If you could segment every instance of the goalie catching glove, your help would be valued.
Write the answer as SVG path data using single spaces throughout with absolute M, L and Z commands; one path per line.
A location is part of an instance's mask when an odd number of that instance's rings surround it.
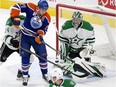
M 35 37 L 35 41 L 39 44 L 41 44 L 43 40 L 44 32 L 43 30 L 38 30 L 37 33 L 37 37 Z

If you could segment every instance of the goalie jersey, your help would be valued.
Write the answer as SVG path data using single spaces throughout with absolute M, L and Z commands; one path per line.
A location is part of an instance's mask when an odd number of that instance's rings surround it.
M 60 85 L 54 84 L 56 83 L 52 83 L 48 86 L 51 87 L 75 87 L 76 85 L 77 84 L 73 81 L 69 79 L 64 79 Z
M 83 20 L 82 21 L 79 26 L 78 29 L 75 28 L 72 23 L 72 20 L 67 20 L 69 21 L 66 21 L 62 27 L 62 28 L 61 32 L 59 36 L 59 39 L 61 42 L 68 43 L 66 44 L 65 45 L 69 44 L 67 45 L 70 46 L 70 50 L 74 52 L 78 50 L 78 49 L 83 47 L 84 46 L 88 46 L 89 43 L 89 45 L 93 45 L 94 42 L 95 44 L 94 29 L 90 23 Z
M 20 26 L 19 28 L 16 28 L 13 26 L 11 18 L 9 18 L 6 23 L 6 24 L 5 28 L 6 26 L 5 31 L 5 35 L 3 41 L 9 48 L 13 50 L 17 50 L 18 48 L 13 47 L 11 43 L 10 42 L 11 39 L 13 38 L 19 41 L 21 30 Z M 21 25 L 24 23 L 25 17 L 26 16 L 20 15 L 19 17 L 21 20 Z

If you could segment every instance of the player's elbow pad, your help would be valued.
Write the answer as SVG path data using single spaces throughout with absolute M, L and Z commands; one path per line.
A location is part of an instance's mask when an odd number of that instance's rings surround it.
M 13 17 L 19 16 L 20 12 L 20 9 L 16 6 L 18 5 L 14 5 L 14 6 L 10 8 L 10 16 Z

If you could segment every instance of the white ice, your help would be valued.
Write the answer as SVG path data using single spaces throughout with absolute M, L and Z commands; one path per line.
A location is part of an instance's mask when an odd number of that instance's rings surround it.
M 103 64 L 105 64 L 106 69 L 107 67 L 106 75 L 107 73 L 107 77 L 102 78 L 98 78 L 94 77 L 86 80 L 84 81 L 77 81 L 77 87 L 116 87 L 116 60 L 111 58 L 112 57 L 106 57 L 108 58 L 93 56 L 92 61 L 97 61 Z M 23 87 L 22 85 L 22 81 L 20 80 L 16 80 L 16 76 L 18 68 L 22 67 L 21 66 L 21 60 L 20 56 L 16 53 L 13 53 L 4 64 L 0 66 L 0 87 Z M 48 84 L 42 79 L 40 70 L 38 62 L 38 60 L 35 56 L 35 59 L 31 67 L 30 68 L 30 72 L 29 72 L 31 77 L 30 78 L 29 83 L 27 87 L 48 87 Z M 55 48 L 55 40 L 56 42 L 55 37 L 56 39 L 55 27 L 52 22 L 49 27 L 48 31 L 45 37 L 45 41 L 50 45 Z M 0 10 L 0 38 L 1 40 L 4 34 L 5 25 L 7 18 L 8 20 L 9 14 L 9 10 L 1 9 Z M 52 60 L 52 62 L 55 58 L 55 56 L 56 52 L 55 52 L 48 47 L 47 46 L 48 56 L 48 60 Z M 51 64 L 49 64 L 49 69 L 51 69 Z M 0 46 L 2 43 L 2 39 L 0 42 Z M 54 17 L 52 17 L 52 20 L 54 20 Z M 104 39 L 104 42 L 106 42 L 105 40 L 107 39 Z M 104 32 L 102 31 L 101 31 L 99 32 Z

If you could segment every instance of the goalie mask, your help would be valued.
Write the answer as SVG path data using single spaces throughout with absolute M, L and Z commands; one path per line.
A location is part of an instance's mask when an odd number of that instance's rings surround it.
M 72 25 L 76 28 L 78 28 L 80 24 L 82 21 L 83 16 L 79 11 L 75 11 L 72 16 Z
M 57 80 L 62 79 L 63 73 L 61 69 L 59 68 L 53 68 L 55 69 L 51 70 L 50 75 L 50 79 L 51 79 L 54 84 Z

